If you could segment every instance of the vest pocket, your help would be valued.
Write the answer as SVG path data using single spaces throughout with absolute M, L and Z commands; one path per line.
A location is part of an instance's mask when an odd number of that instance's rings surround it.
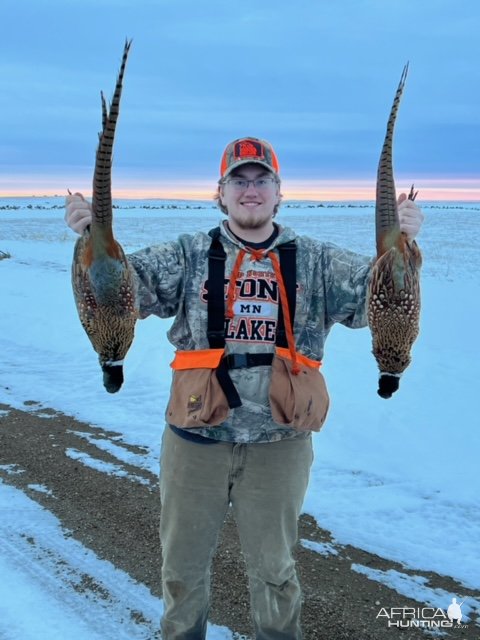
M 229 406 L 225 395 L 217 379 L 216 370 L 224 354 L 224 349 L 205 349 L 207 350 L 177 351 L 171 366 L 174 371 L 170 399 L 166 412 L 166 419 L 170 424 L 182 428 L 217 426 L 227 419 L 229 412 Z
M 275 353 L 272 364 L 272 373 L 269 394 L 270 405 L 273 419 L 277 424 L 291 426 L 300 431 L 319 431 L 325 422 L 329 407 L 329 397 L 324 377 L 319 370 L 321 363 L 310 359 L 297 352 L 297 364 L 300 370 L 298 374 L 292 374 L 292 362 L 289 350 L 285 348 L 276 347 Z

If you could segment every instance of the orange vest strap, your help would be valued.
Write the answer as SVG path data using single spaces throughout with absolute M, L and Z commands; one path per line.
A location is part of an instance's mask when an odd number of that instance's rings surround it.
M 183 351 L 177 350 L 175 353 L 175 357 L 170 365 L 173 370 L 180 370 L 204 368 L 217 369 L 224 354 L 224 349 L 206 349 L 204 350 L 195 350 Z

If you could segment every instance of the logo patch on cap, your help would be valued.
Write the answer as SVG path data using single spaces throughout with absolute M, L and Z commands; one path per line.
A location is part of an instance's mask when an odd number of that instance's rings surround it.
M 265 160 L 265 156 L 264 149 L 263 145 L 259 142 L 251 140 L 243 140 L 238 142 L 234 146 L 234 156 L 235 160 L 250 158 Z

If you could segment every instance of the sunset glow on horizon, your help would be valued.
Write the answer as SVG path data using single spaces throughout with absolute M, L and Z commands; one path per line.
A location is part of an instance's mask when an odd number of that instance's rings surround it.
M 371 201 L 375 199 L 375 182 L 368 180 L 337 179 L 333 180 L 284 180 L 282 184 L 282 192 L 285 200 L 346 201 Z M 122 188 L 113 188 L 113 197 L 117 199 L 157 199 L 212 200 L 216 187 L 215 180 L 210 181 L 187 180 L 177 180 L 152 182 L 134 181 L 122 181 Z M 91 180 L 64 178 L 58 179 L 36 176 L 35 178 L 17 177 L 13 180 L 0 179 L 0 197 L 23 197 L 62 196 L 69 189 L 83 193 L 87 198 L 91 197 Z M 445 201 L 480 202 L 480 179 L 446 179 L 418 178 L 414 187 L 419 190 L 418 200 L 426 201 Z M 410 184 L 406 179 L 397 178 L 396 183 L 398 193 L 409 190 Z

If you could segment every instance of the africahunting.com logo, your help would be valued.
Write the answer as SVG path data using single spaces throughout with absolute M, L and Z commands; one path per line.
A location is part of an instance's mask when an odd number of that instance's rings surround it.
M 466 623 L 462 625 L 462 618 L 466 618 L 462 614 L 461 607 L 464 603 L 464 601 L 457 603 L 457 599 L 453 597 L 451 602 L 447 609 L 432 607 L 392 607 L 388 608 L 382 607 L 375 618 L 387 622 L 388 627 L 407 628 L 417 627 L 422 628 L 466 628 Z

